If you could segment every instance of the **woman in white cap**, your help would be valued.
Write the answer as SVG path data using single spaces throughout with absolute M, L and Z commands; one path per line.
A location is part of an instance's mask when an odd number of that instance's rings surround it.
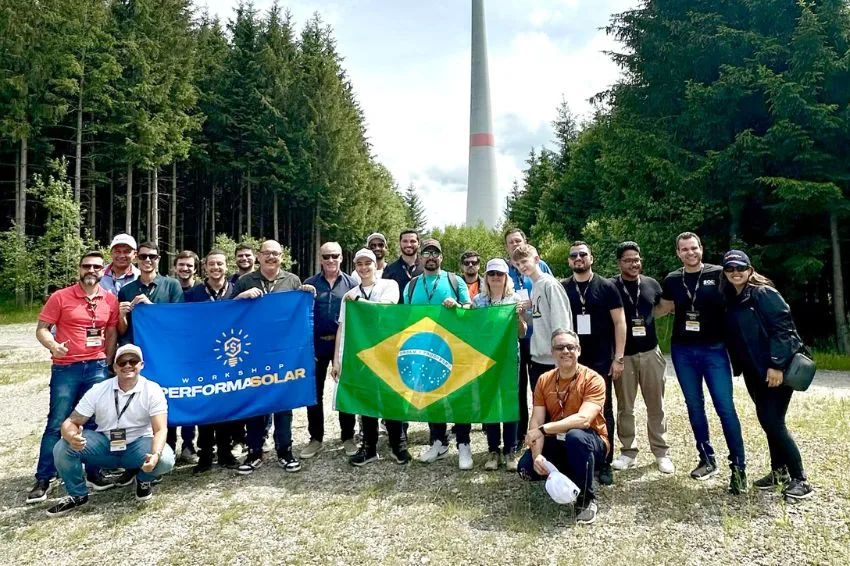
M 506 423 L 492 423 L 484 424 L 488 442 L 488 457 L 484 466 L 485 470 L 497 470 L 501 462 L 505 462 L 508 471 L 517 471 L 518 455 L 517 421 Z M 514 291 L 513 283 L 508 274 L 508 266 L 503 258 L 494 258 L 487 261 L 484 282 L 479 294 L 473 299 L 473 308 L 479 308 L 497 305 L 512 304 L 517 304 L 518 299 Z M 517 312 L 519 335 L 520 339 L 525 335 L 527 327 L 522 308 L 517 305 Z M 503 452 L 498 448 L 501 439 L 503 443 Z

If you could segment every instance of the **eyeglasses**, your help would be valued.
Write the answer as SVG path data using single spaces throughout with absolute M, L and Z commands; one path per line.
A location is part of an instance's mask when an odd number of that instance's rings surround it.
M 143 254 L 145 253 L 140 253 L 137 257 L 141 260 L 147 260 L 154 261 L 158 259 L 160 255 L 151 253 Z
M 84 270 L 91 270 L 100 271 L 104 269 L 104 265 L 92 264 L 82 264 L 81 263 L 80 268 Z
M 420 253 L 420 255 L 425 258 L 434 257 L 436 258 L 441 256 L 441 252 L 437 251 L 424 251 Z
M 464 266 L 476 266 L 480 264 L 480 260 L 464 260 L 463 263 Z
M 585 258 L 590 254 L 587 252 L 572 252 L 570 253 L 569 254 L 569 258 L 574 259 L 581 257 L 581 258 Z
M 135 367 L 142 361 L 138 358 L 126 358 L 122 360 L 117 360 L 116 363 L 119 367 L 124 367 L 126 366 Z
M 322 254 L 322 259 L 324 260 L 339 259 L 341 255 L 342 254 Z
M 570 352 L 574 352 L 580 347 L 575 344 L 562 344 L 560 345 L 553 345 L 552 348 L 554 351 L 561 352 L 566 351 Z
M 260 255 L 267 257 L 277 257 L 281 256 L 281 252 L 277 251 L 273 251 L 265 250 L 260 252 Z
M 501 277 L 506 275 L 505 273 L 498 271 L 490 271 L 486 272 L 486 275 L 490 277 Z
M 622 263 L 629 264 L 637 264 L 642 262 L 641 258 L 623 258 L 620 260 Z
M 746 272 L 751 268 L 748 266 L 726 266 L 728 267 L 724 267 L 723 271 L 726 273 L 731 273 L 736 272 L 741 273 Z

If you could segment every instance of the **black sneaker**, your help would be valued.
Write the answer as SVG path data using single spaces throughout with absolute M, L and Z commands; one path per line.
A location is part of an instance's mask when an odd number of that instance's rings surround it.
M 143 481 L 139 481 L 137 476 L 136 481 L 135 497 L 137 501 L 146 501 L 152 498 L 153 492 L 153 487 L 152 482 Z
M 784 487 L 791 481 L 786 468 L 782 468 L 778 470 L 772 470 L 765 476 L 753 482 L 754 487 L 761 490 L 772 490 L 780 486 Z
M 67 496 L 54 505 L 47 509 L 46 514 L 50 517 L 58 517 L 68 513 L 79 507 L 86 505 L 89 499 L 87 494 L 83 496 Z
M 115 483 L 105 477 L 103 473 L 99 471 L 97 474 L 87 474 L 86 483 L 89 488 L 96 492 L 104 491 L 115 487 Z
M 278 465 L 286 471 L 293 473 L 301 470 L 301 462 L 295 458 L 290 447 L 283 450 L 278 451 Z
M 718 472 L 716 464 L 713 460 L 701 460 L 696 468 L 690 472 L 690 477 L 699 481 L 703 481 L 717 476 L 719 472 Z
M 114 486 L 119 487 L 124 487 L 128 486 L 132 484 L 139 470 L 137 469 L 128 469 L 123 472 L 119 477 L 114 480 Z
M 244 462 L 237 469 L 237 473 L 240 475 L 248 475 L 258 468 L 262 466 L 262 452 L 255 453 L 249 453 Z
M 576 521 L 577 524 L 591 524 L 595 521 L 597 513 L 597 505 L 594 499 L 581 505 L 576 503 L 575 507 Z
M 809 482 L 803 479 L 791 479 L 790 481 L 783 491 L 783 494 L 788 498 L 795 500 L 799 500 L 809 498 L 813 493 L 813 487 Z
M 55 479 L 49 480 L 37 480 L 32 488 L 28 493 L 26 503 L 30 504 L 42 502 L 46 500 L 49 493 L 57 483 Z
M 226 452 L 220 452 L 218 459 L 218 465 L 223 468 L 228 469 L 238 469 L 239 465 L 240 465 L 237 459 L 228 451 Z
M 198 459 L 197 464 L 193 467 L 192 474 L 199 474 L 207 472 L 211 470 L 213 465 L 212 451 L 201 450 L 198 454 Z
M 613 474 L 612 467 L 607 463 L 602 465 L 599 474 L 599 484 L 604 485 L 613 485 Z M 595 516 L 595 510 L 594 512 L 594 518 Z
M 350 464 L 358 467 L 363 466 L 371 462 L 378 460 L 378 456 L 375 448 L 370 449 L 363 446 L 361 446 L 356 453 L 349 458 L 349 462 Z
M 735 465 L 730 465 L 731 472 L 730 483 L 727 490 L 730 494 L 739 495 L 747 493 L 748 489 L 748 484 L 745 470 Z
M 400 465 L 404 465 L 409 463 L 412 461 L 412 457 L 407 449 L 403 449 L 397 450 L 393 449 L 391 452 L 392 457 L 395 462 Z

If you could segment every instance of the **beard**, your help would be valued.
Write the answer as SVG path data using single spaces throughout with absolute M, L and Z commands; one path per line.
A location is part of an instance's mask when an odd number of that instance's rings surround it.
M 581 274 L 587 272 L 589 268 L 590 267 L 584 266 L 580 267 L 576 267 L 572 268 L 573 273 Z
M 89 273 L 80 277 L 80 282 L 87 286 L 91 286 L 95 285 L 101 281 L 101 277 Z

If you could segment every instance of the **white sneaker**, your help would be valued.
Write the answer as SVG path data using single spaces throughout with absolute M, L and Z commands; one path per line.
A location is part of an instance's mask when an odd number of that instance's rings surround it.
M 428 449 L 423 451 L 419 456 L 419 461 L 423 463 L 431 463 L 439 459 L 445 458 L 448 454 L 448 447 L 443 445 L 441 441 L 437 440 Z
M 622 471 L 636 466 L 636 459 L 628 456 L 624 454 L 620 454 L 612 463 L 611 466 L 614 470 L 618 470 Z
M 665 456 L 666 457 L 657 457 L 656 461 L 658 469 L 661 473 L 668 474 L 673 474 L 675 471 L 675 467 L 670 458 Z
M 469 470 L 473 468 L 473 462 L 471 448 L 469 444 L 458 444 L 458 451 L 459 457 L 458 464 L 460 470 Z
M 184 446 L 181 451 L 181 459 L 186 462 L 192 464 L 198 464 L 199 458 L 195 450 L 189 446 Z
M 344 451 L 346 456 L 350 457 L 355 455 L 358 451 L 358 446 L 353 439 L 349 439 L 345 441 L 344 440 L 343 445 Z

